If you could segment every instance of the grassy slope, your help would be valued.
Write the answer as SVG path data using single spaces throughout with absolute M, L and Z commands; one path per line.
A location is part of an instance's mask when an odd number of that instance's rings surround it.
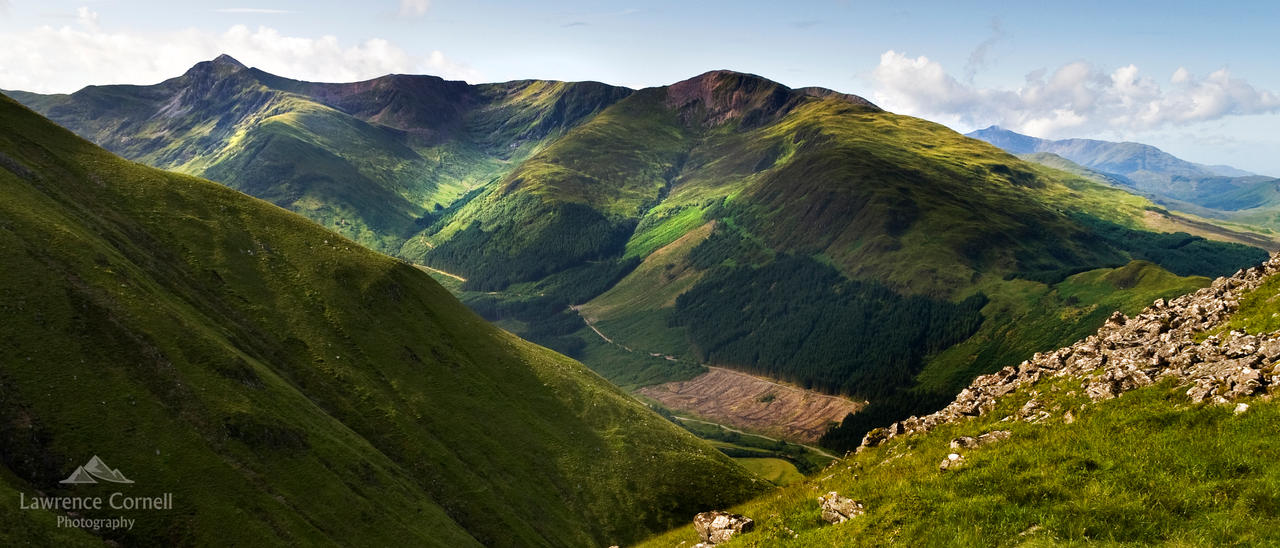
M 998 421 L 1022 405 L 1028 396 L 1010 398 L 984 418 L 943 427 L 927 435 L 909 438 L 842 460 L 819 477 L 731 509 L 757 519 L 757 530 L 725 546 L 880 546 L 892 544 L 965 546 L 1081 544 L 1265 545 L 1280 542 L 1276 516 L 1280 509 L 1280 464 L 1270 456 L 1280 449 L 1280 439 L 1259 433 L 1272 432 L 1280 422 L 1280 403 L 1251 400 L 1249 412 L 1236 416 L 1225 406 L 1188 404 L 1183 388 L 1160 384 L 1078 411 L 1072 425 L 1055 422 L 1038 425 Z M 997 445 L 966 451 L 967 467 L 955 473 L 939 473 L 937 464 L 949 453 L 948 440 L 964 435 L 976 435 L 995 429 L 1011 429 L 1014 437 Z M 836 527 L 820 520 L 816 497 L 832 490 L 865 502 L 868 514 Z M 1041 400 L 1068 410 L 1088 399 L 1076 393 L 1077 382 L 1038 385 Z M 641 546 L 670 546 L 697 538 L 690 526 L 648 540 Z
M 6 199 L 0 207 L 0 253 L 4 253 L 0 301 L 3 360 L 0 406 L 4 491 L 71 493 L 56 482 L 92 453 L 137 478 L 139 490 L 174 492 L 174 512 L 142 515 L 134 531 L 110 538 L 131 543 L 375 543 L 565 545 L 618 542 L 685 519 L 691 512 L 760 491 L 741 468 L 573 362 L 491 327 L 469 312 L 423 272 L 364 249 L 282 210 L 202 180 L 160 172 L 114 158 L 7 100 L 0 101 L 0 180 Z M 4 528 L 5 540 L 53 543 L 69 532 L 48 529 L 49 515 L 22 512 L 20 528 Z

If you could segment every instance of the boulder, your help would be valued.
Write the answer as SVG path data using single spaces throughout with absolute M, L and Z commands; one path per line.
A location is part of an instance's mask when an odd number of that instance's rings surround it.
M 694 519 L 694 526 L 702 541 L 710 545 L 720 544 L 726 542 L 735 535 L 751 531 L 754 527 L 754 521 L 744 516 L 720 511 L 698 513 Z
M 836 492 L 832 491 L 818 498 L 822 519 L 832 524 L 842 523 L 848 520 L 864 514 L 865 510 L 863 504 L 850 498 L 841 496 Z
M 940 463 L 939 470 L 943 472 L 958 470 L 964 466 L 965 461 L 963 456 L 957 453 L 951 453 Z

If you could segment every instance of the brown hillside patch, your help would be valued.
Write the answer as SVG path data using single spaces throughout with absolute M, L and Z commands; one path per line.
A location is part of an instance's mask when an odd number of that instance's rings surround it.
M 689 413 L 716 422 L 793 441 L 814 442 L 824 433 L 830 423 L 843 420 L 847 414 L 860 410 L 866 404 L 839 397 L 826 395 L 720 367 L 710 367 L 709 372 L 687 381 L 679 381 L 641 388 L 636 392 L 655 400 L 674 411 Z
M 1144 213 L 1144 224 L 1151 229 L 1168 232 L 1184 232 L 1212 240 L 1239 243 L 1262 248 L 1270 252 L 1280 251 L 1280 244 L 1273 239 L 1264 235 L 1251 232 L 1234 230 L 1206 222 L 1174 214 L 1166 214 L 1149 210 Z

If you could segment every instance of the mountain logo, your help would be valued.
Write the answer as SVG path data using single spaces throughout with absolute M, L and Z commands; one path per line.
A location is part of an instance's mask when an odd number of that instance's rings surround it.
M 131 484 L 135 482 L 125 477 L 118 469 L 112 469 L 95 454 L 85 465 L 77 467 L 75 471 L 67 478 L 58 482 L 64 484 L 95 484 L 100 480 L 115 483 Z

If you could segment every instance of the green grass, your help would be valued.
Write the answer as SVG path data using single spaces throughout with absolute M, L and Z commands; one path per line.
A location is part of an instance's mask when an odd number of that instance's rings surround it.
M 790 485 L 804 480 L 804 475 L 800 473 L 792 463 L 784 459 L 772 458 L 736 458 L 735 461 L 742 465 L 751 472 L 767 480 L 776 485 L 783 486 Z
M 1258 287 L 1240 298 L 1239 307 L 1224 327 L 1212 332 L 1220 334 L 1239 329 L 1252 334 L 1267 334 L 1280 330 L 1280 277 L 1273 276 Z
M 480 320 L 420 269 L 370 251 L 287 211 L 215 184 L 122 161 L 3 98 L 0 119 L 9 130 L 0 135 L 0 262 L 0 310 L 4 360 L 0 364 L 0 492 L 69 494 L 87 489 L 57 483 L 93 453 L 137 480 L 138 491 L 174 493 L 174 512 L 140 514 L 134 531 L 103 534 L 121 544 L 255 544 L 596 545 L 628 541 L 767 488 L 730 459 L 658 416 L 575 361 L 521 340 Z M 50 516 L 32 513 L 1 529 L 0 539 L 54 543 L 75 533 L 49 530 Z
M 1027 400 L 1027 395 L 1013 396 L 984 418 L 941 427 L 928 435 L 903 438 L 842 461 L 822 475 L 729 510 L 757 519 L 756 532 L 741 536 L 727 546 L 878 546 L 895 544 L 964 546 L 1079 544 L 1268 545 L 1280 542 L 1280 463 L 1272 457 L 1280 448 L 1280 439 L 1269 435 L 1280 423 L 1280 404 L 1254 399 L 1247 413 L 1233 416 L 1231 406 L 1189 405 L 1182 388 L 1165 382 L 1080 411 L 1079 383 L 1060 380 L 1037 384 L 1041 400 L 1061 412 L 1072 408 L 1076 421 L 1036 425 L 999 421 Z M 1013 438 L 991 446 L 963 451 L 967 465 L 957 472 L 941 473 L 937 467 L 953 437 L 979 434 L 994 429 L 1012 429 Z M 867 514 L 837 527 L 820 520 L 816 496 L 832 490 L 864 502 Z M 688 526 L 648 540 L 640 546 L 671 546 L 696 537 Z

